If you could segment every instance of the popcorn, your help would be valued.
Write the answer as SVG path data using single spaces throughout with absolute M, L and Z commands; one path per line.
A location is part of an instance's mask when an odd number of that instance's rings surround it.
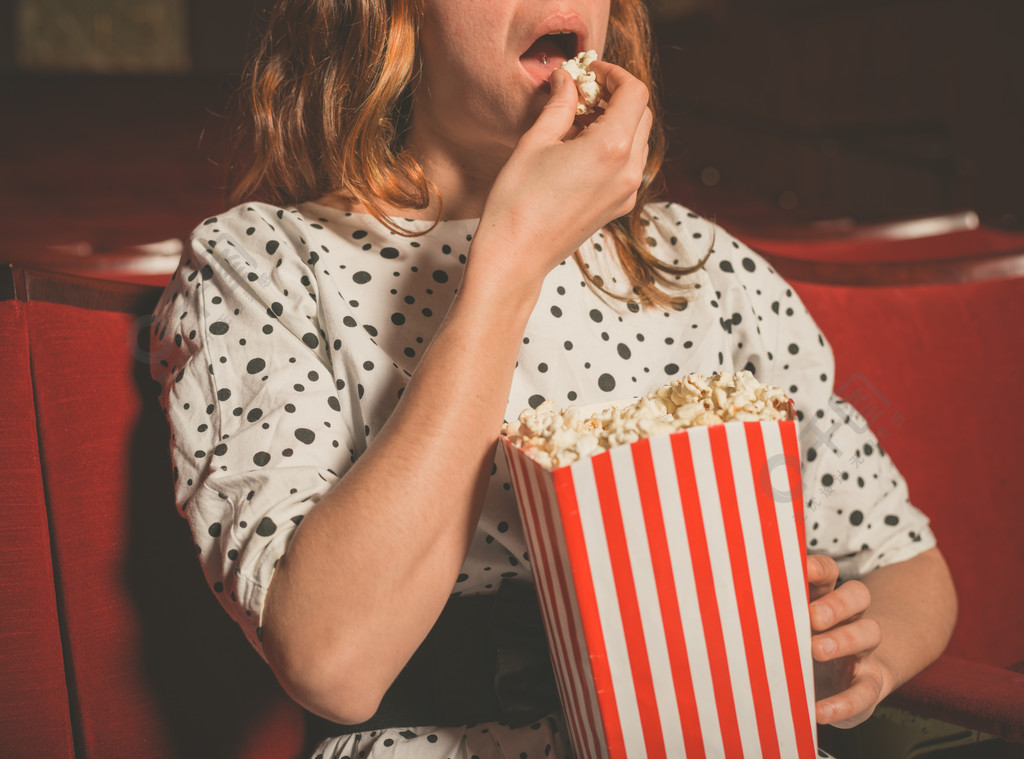
M 601 87 L 596 81 L 596 75 L 589 71 L 590 64 L 598 59 L 595 50 L 590 50 L 579 53 L 575 58 L 567 60 L 559 67 L 568 71 L 573 78 L 579 94 L 579 100 L 576 111 L 577 116 L 594 113 L 594 107 L 600 104 L 601 96 Z
M 619 445 L 627 445 L 643 438 L 696 426 L 718 424 L 733 421 L 778 421 L 792 418 L 792 402 L 780 388 L 759 383 L 749 371 L 732 372 L 724 371 L 706 378 L 699 374 L 690 374 L 623 405 L 614 404 L 588 415 L 573 405 L 559 413 L 551 401 L 545 401 L 535 409 L 526 409 L 520 414 L 516 423 L 506 424 L 503 433 L 510 441 L 547 469 L 555 469 Z

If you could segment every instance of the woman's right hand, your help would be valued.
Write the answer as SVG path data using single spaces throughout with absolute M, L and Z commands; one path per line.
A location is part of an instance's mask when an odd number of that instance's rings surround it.
M 648 139 L 653 119 L 646 85 L 619 66 L 599 61 L 591 66 L 606 90 L 607 109 L 582 130 L 575 123 L 577 91 L 569 74 L 559 69 L 551 77 L 552 95 L 533 126 L 522 136 L 489 192 L 472 250 L 467 276 L 471 276 L 475 264 L 508 286 L 515 283 L 537 293 L 544 276 L 608 222 L 633 210 L 648 154 Z

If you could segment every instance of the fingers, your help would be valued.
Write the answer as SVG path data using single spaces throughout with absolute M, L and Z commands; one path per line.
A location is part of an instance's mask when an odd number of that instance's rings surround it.
M 622 119 L 631 122 L 633 128 L 638 124 L 649 104 L 650 94 L 646 85 L 623 68 L 603 61 L 595 61 L 590 68 L 597 76 L 598 80 L 608 93 L 607 106 L 604 110 L 603 118 L 598 119 L 595 124 L 605 121 Z
M 820 597 L 810 604 L 810 618 L 812 630 L 819 631 L 825 631 L 864 612 L 868 608 L 871 599 L 869 590 L 861 581 L 851 580 Z
M 872 618 L 861 618 L 812 637 L 812 657 L 818 661 L 829 661 L 849 656 L 864 655 L 874 651 L 880 643 L 882 638 L 881 626 Z
M 883 687 L 882 677 L 879 672 L 870 667 L 863 667 L 854 677 L 849 688 L 833 696 L 817 701 L 815 705 L 816 721 L 820 724 L 833 724 L 842 728 L 849 728 L 861 723 L 868 718 L 881 698 Z
M 552 72 L 550 80 L 551 88 L 551 96 L 534 124 L 524 137 L 530 135 L 551 141 L 557 141 L 563 139 L 574 125 L 575 111 L 578 100 L 577 90 L 569 73 L 561 69 L 557 69 Z
M 835 586 L 839 576 L 838 564 L 831 557 L 823 555 L 808 555 L 806 563 L 807 567 L 808 581 L 810 588 L 810 597 L 812 601 L 831 591 Z

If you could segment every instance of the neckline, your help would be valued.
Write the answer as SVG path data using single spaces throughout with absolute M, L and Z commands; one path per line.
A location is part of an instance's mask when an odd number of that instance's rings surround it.
M 417 230 L 422 227 L 421 235 L 429 232 L 431 227 L 438 228 L 445 225 L 460 226 L 479 225 L 480 218 L 448 219 L 441 219 L 436 224 L 431 220 L 419 219 L 397 216 L 388 216 L 387 218 L 402 227 Z M 300 212 L 303 207 L 313 207 L 327 212 L 327 215 L 339 218 L 356 220 L 383 230 L 389 231 L 378 218 L 371 214 L 349 211 L 314 201 L 308 201 L 294 205 Z

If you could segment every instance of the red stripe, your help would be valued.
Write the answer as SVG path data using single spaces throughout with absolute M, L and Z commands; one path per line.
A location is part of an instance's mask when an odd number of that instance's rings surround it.
M 554 482 L 583 630 L 593 675 L 594 685 L 599 705 L 605 743 L 609 757 L 620 757 L 627 756 L 603 634 L 586 544 L 583 533 L 571 470 L 562 469 L 554 472 Z
M 753 698 L 762 756 L 771 757 L 780 756 L 772 702 L 748 561 L 726 430 L 721 424 L 708 428 L 709 435 L 733 580 L 743 638 L 747 667 Z
M 524 526 L 529 541 L 531 561 L 536 570 L 535 579 L 545 626 L 553 643 L 549 646 L 555 665 L 562 702 L 571 710 L 575 702 L 569 671 L 566 666 L 567 660 L 563 636 L 559 634 L 558 619 L 555 611 L 555 590 L 552 579 L 560 570 L 556 556 L 553 566 L 549 563 L 542 548 L 544 541 L 538 525 L 538 516 L 547 506 L 543 483 L 538 484 L 537 468 L 528 466 L 520 468 L 517 464 L 515 470 L 525 489 L 521 501 Z M 534 486 L 539 494 L 540 503 L 534 500 Z
M 797 528 L 798 539 L 801 546 L 806 546 L 805 519 L 800 463 L 801 462 L 795 422 L 791 421 L 784 421 L 779 425 L 787 471 L 792 502 L 793 513 Z M 804 586 L 808 586 L 806 560 L 803 564 Z M 809 602 L 809 587 L 808 589 L 808 604 Z
M 742 748 L 719 609 L 714 590 L 714 582 L 693 464 L 691 449 L 687 433 L 678 433 L 671 436 L 672 448 L 695 580 L 716 703 L 718 718 L 725 754 L 729 756 L 742 756 Z
M 769 570 L 769 577 L 779 632 L 790 707 L 799 757 L 811 757 L 815 756 L 813 730 L 810 720 L 796 629 L 788 585 L 784 554 L 776 511 L 776 503 L 771 484 L 762 431 L 760 423 L 752 422 L 744 425 L 748 446 L 751 469 L 755 476 L 755 489 L 762 525 L 762 531 Z M 805 565 L 802 554 L 798 559 Z
M 645 742 L 647 757 L 665 757 L 666 753 L 648 656 L 635 584 L 610 455 L 603 454 L 593 458 L 592 463 L 611 562 L 617 598 L 626 640 L 626 644 Z
M 559 614 L 553 599 L 560 598 L 566 617 L 562 620 L 564 629 L 568 631 L 567 637 L 559 635 L 558 642 L 561 646 L 562 668 L 570 678 L 565 684 L 565 691 L 569 697 L 569 711 L 566 715 L 574 732 L 579 750 L 589 755 L 598 755 L 595 749 L 599 734 L 595 717 L 595 706 L 591 700 L 587 685 L 587 668 L 584 661 L 585 651 L 576 633 L 573 607 L 566 577 L 568 558 L 562 555 L 559 548 L 553 514 L 558 504 L 552 504 L 547 486 L 540 489 L 542 500 L 541 507 L 533 516 L 535 522 L 543 518 L 549 548 L 554 558 L 553 566 L 547 566 L 547 559 L 543 559 L 545 566 L 543 574 L 548 585 L 552 600 L 548 613 L 554 618 Z M 545 481 L 549 475 L 544 475 Z
M 692 758 L 706 755 L 683 630 L 679 604 L 657 485 L 649 440 L 643 439 L 633 445 L 632 451 L 639 493 L 643 510 L 654 575 L 656 581 L 670 662 L 686 752 Z

